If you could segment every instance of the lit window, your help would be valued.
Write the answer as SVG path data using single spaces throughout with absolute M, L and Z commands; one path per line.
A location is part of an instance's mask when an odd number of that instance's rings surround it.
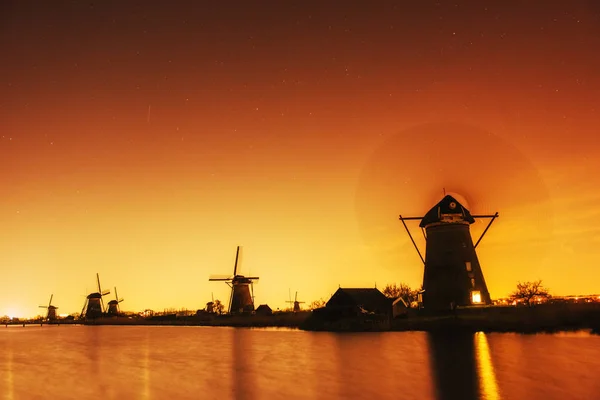
M 473 278 L 471 278 L 471 283 L 472 287 L 475 287 L 475 279 Z
M 482 302 L 481 299 L 481 295 L 480 291 L 472 291 L 471 294 L 471 300 L 473 304 L 478 304 Z
M 469 272 L 473 271 L 472 270 L 471 262 L 470 261 L 466 261 L 465 263 L 466 269 Z

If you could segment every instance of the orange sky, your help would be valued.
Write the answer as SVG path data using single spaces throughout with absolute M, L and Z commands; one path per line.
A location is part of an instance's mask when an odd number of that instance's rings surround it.
M 0 68 L 0 315 L 36 315 L 52 292 L 60 313 L 80 312 L 86 294 L 94 289 L 96 271 L 107 289 L 116 286 L 127 310 L 201 307 L 212 297 L 228 300 L 228 289 L 224 283 L 208 282 L 208 275 L 231 273 L 237 244 L 244 246 L 241 272 L 261 276 L 255 288 L 256 302 L 284 308 L 289 288 L 307 302 L 330 295 L 339 286 L 382 286 L 390 282 L 422 283 L 422 266 L 397 216 L 423 214 L 442 196 L 442 187 L 465 195 L 473 213 L 501 213 L 479 248 L 480 260 L 492 297 L 506 296 L 519 280 L 542 279 L 554 294 L 600 293 L 600 210 L 598 125 L 600 22 L 598 6 L 591 2 L 540 6 L 523 2 L 520 7 L 440 5 L 394 6 L 392 2 L 361 9 L 307 4 L 302 8 L 286 4 L 264 8 L 207 8 L 123 5 L 114 2 L 30 8 L 12 3 L 1 5 L 0 41 L 3 62 Z M 423 124 L 446 123 L 425 134 Z M 467 124 L 463 131 L 448 123 Z

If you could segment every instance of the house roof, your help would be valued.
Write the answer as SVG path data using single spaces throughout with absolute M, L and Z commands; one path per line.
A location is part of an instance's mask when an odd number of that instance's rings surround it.
M 328 300 L 327 305 L 335 305 L 339 304 L 339 300 L 343 299 L 344 302 L 370 310 L 381 309 L 389 307 L 391 304 L 391 300 L 386 297 L 382 292 L 375 288 L 339 288 L 329 301 Z
M 475 221 L 467 208 L 466 208 L 451 195 L 446 195 L 443 199 L 430 209 L 422 219 L 419 226 L 422 228 L 433 223 L 443 222 L 443 216 L 455 216 L 460 218 L 461 220 L 470 224 L 474 223 Z
M 272 309 L 266 304 L 262 304 L 260 305 L 259 305 L 255 311 L 271 310 L 272 312 Z

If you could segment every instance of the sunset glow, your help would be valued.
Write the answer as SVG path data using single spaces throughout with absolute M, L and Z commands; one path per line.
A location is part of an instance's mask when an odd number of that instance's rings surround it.
M 501 7 L 398 4 L 340 10 L 335 4 L 299 9 L 278 2 L 269 13 L 259 13 L 250 5 L 194 8 L 190 2 L 177 7 L 80 2 L 69 6 L 44 3 L 33 8 L 16 2 L 0 8 L 3 57 L 0 105 L 0 316 L 36 316 L 51 294 L 61 314 L 80 312 L 86 295 L 96 290 L 96 272 L 108 290 L 117 286 L 123 310 L 201 309 L 213 297 L 227 303 L 230 289 L 222 282 L 208 282 L 209 275 L 231 273 L 238 244 L 244 247 L 240 273 L 261 278 L 254 287 L 256 305 L 267 303 L 275 310 L 286 308 L 290 290 L 307 303 L 328 297 L 340 287 L 373 287 L 402 281 L 416 288 L 422 283 L 423 267 L 397 215 L 423 215 L 446 191 L 463 197 L 473 214 L 500 212 L 477 251 L 492 299 L 507 296 L 519 281 L 542 279 L 553 295 L 592 294 L 600 292 L 600 184 L 599 104 L 600 94 L 600 17 L 587 3 L 552 5 L 521 4 L 518 13 Z M 488 221 L 478 221 L 470 228 L 476 240 Z M 488 349 L 483 335 L 476 345 Z M 415 235 L 422 250 L 425 239 Z

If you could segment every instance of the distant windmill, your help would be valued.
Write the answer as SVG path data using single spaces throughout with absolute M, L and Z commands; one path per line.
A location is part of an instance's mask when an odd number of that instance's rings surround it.
M 231 292 L 229 304 L 229 313 L 233 314 L 240 313 L 246 313 L 254 311 L 254 303 L 253 286 L 254 280 L 258 280 L 258 277 L 247 277 L 238 274 L 238 264 L 240 253 L 240 245 L 237 248 L 233 274 L 232 276 L 214 276 L 209 277 L 209 281 L 223 281 L 232 289 Z
M 211 293 L 211 301 L 207 302 L 206 305 L 206 312 L 209 313 L 213 313 L 214 311 L 214 296 L 212 292 Z
M 424 264 L 424 272 L 422 298 L 424 309 L 441 310 L 459 306 L 483 305 L 491 304 L 491 300 L 478 258 L 475 250 L 494 220 L 499 216 L 497 212 L 492 215 L 473 215 L 451 195 L 445 195 L 442 200 L 432 208 L 422 217 L 399 217 L 403 224 L 419 256 Z M 426 246 L 425 257 L 422 256 L 405 222 L 407 220 L 420 220 L 420 225 L 426 238 Z M 470 232 L 470 224 L 474 223 L 476 219 L 489 219 L 489 223 L 474 245 Z
M 297 299 L 298 295 L 297 297 L 298 292 L 296 290 L 294 301 L 291 300 L 291 291 L 290 294 L 290 300 L 286 302 L 291 303 L 293 303 L 293 312 L 297 312 L 301 311 L 300 306 L 300 304 L 305 303 L 304 301 L 298 301 Z
M 52 305 L 53 294 L 52 293 L 49 302 L 47 306 L 38 306 L 41 308 L 46 308 L 47 310 L 46 320 L 48 321 L 52 321 L 56 320 L 56 310 L 59 308 Z
M 120 313 L 120 308 L 119 303 L 123 301 L 124 299 L 118 297 L 117 289 L 115 286 L 115 299 L 108 302 L 108 307 L 107 314 L 113 316 L 119 315 Z
M 102 291 L 99 278 L 99 274 L 97 272 L 97 278 L 98 292 L 90 293 L 86 298 L 81 314 L 82 318 L 92 319 L 96 318 L 101 317 L 104 312 L 103 296 L 110 294 L 110 290 Z

